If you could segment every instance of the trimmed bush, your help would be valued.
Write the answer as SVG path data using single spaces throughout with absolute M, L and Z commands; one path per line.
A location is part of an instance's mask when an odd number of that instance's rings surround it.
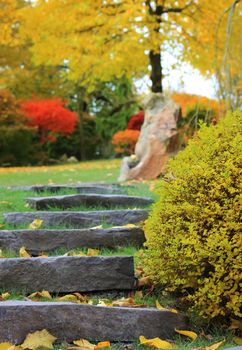
M 160 182 L 157 191 L 160 197 L 159 201 L 153 206 L 152 212 L 146 223 L 145 228 L 147 240 L 144 258 L 144 266 L 147 274 L 151 276 L 156 284 L 163 285 L 166 290 L 181 293 L 185 299 L 190 301 L 192 308 L 197 310 L 205 317 L 212 318 L 218 316 L 242 316 L 241 308 L 242 296 L 241 283 L 242 271 L 241 264 L 242 240 L 240 219 L 242 146 L 242 115 L 240 111 L 231 112 L 216 125 L 208 127 L 204 125 L 194 138 L 190 141 L 186 149 L 180 152 L 174 159 L 170 161 L 166 178 Z

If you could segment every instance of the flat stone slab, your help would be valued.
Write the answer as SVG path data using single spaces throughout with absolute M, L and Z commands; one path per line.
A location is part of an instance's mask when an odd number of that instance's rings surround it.
M 91 257 L 85 256 L 65 257 L 61 257 L 35 258 L 4 258 L 0 259 L 0 290 L 6 290 L 6 291 L 23 289 L 29 292 L 45 290 L 58 293 L 75 292 L 75 291 L 84 292 L 111 290 L 129 290 L 134 289 L 135 285 L 134 266 L 133 257 L 129 256 L 95 256 Z
M 27 201 L 31 207 L 37 210 L 44 210 L 50 207 L 54 207 L 59 208 L 66 209 L 74 207 L 78 207 L 82 205 L 87 206 L 97 206 L 99 205 L 108 208 L 115 206 L 138 207 L 153 204 L 152 198 L 123 195 L 119 195 L 87 194 L 78 194 L 76 195 L 69 195 L 46 197 L 42 197 L 28 198 Z
M 137 209 L 135 210 L 115 210 L 93 211 L 70 211 L 62 212 L 64 211 L 50 212 L 46 211 L 32 212 L 20 212 L 8 213 L 4 214 L 5 222 L 11 224 L 15 226 L 25 224 L 23 225 L 28 225 L 36 219 L 43 219 L 43 226 L 64 225 L 69 225 L 80 228 L 93 226 L 98 225 L 105 223 L 113 225 L 123 225 L 133 223 L 137 223 L 146 220 L 148 216 L 149 211 L 142 209 Z
M 94 193 L 103 194 L 107 193 L 110 194 L 115 193 L 119 193 L 124 191 L 123 187 L 117 184 L 118 185 L 108 184 L 101 184 L 83 183 L 85 184 L 75 185 L 43 185 L 21 186 L 15 186 L 7 187 L 7 188 L 15 190 L 32 191 L 40 193 L 43 192 L 47 191 L 55 193 L 60 191 L 63 190 L 73 190 L 77 192 L 78 193 Z
M 27 250 L 27 251 L 34 255 L 38 255 L 43 252 L 50 252 L 60 248 L 72 249 L 85 247 L 88 248 L 100 248 L 104 247 L 112 249 L 113 248 L 123 246 L 132 246 L 141 247 L 145 241 L 144 231 L 139 227 L 129 228 L 121 227 L 117 228 L 103 229 L 80 229 L 58 230 L 0 230 L 0 249 L 3 249 L 17 252 L 23 245 Z
M 118 342 L 136 341 L 140 335 L 150 338 L 158 337 L 171 339 L 175 334 L 174 329 L 186 329 L 186 325 L 182 316 L 173 312 L 162 311 L 152 308 L 133 308 L 109 307 L 86 305 L 80 305 L 71 303 L 49 302 L 6 301 L 0 303 L 0 342 L 6 341 L 18 344 L 23 342 L 27 334 L 43 329 L 47 329 L 53 336 L 57 337 L 57 342 L 65 341 L 70 342 L 82 338 L 94 341 L 102 341 L 106 340 Z
M 236 346 L 238 347 L 227 348 L 224 350 L 242 350 L 242 346 Z

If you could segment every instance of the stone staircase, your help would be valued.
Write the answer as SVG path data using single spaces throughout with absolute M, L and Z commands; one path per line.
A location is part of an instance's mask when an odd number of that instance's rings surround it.
M 103 248 L 114 249 L 118 247 L 130 246 L 141 247 L 145 239 L 142 229 L 138 226 L 130 225 L 139 223 L 147 218 L 149 210 L 147 206 L 152 203 L 152 199 L 125 195 L 125 188 L 115 185 L 91 184 L 74 186 L 56 185 L 23 187 L 19 189 L 35 191 L 39 194 L 47 190 L 55 196 L 28 198 L 27 203 L 37 211 L 10 213 L 5 213 L 5 222 L 17 228 L 9 230 L 0 230 L 0 249 L 18 252 L 20 248 L 24 246 L 28 252 L 36 257 L 18 258 L 0 258 L 0 291 L 5 292 L 16 292 L 23 290 L 28 293 L 46 290 L 54 294 L 73 293 L 100 293 L 109 297 L 113 292 L 126 294 L 137 289 L 137 280 L 135 273 L 133 256 L 55 256 L 45 257 L 37 256 L 46 253 L 51 253 L 59 249 Z M 185 328 L 184 318 L 178 313 L 167 311 L 162 311 L 155 308 L 141 307 L 136 308 L 92 305 L 49 301 L 43 302 L 14 300 L 0 302 L 0 342 L 7 341 L 14 343 L 21 343 L 27 334 L 42 329 L 46 329 L 57 338 L 58 342 L 71 341 L 82 338 L 94 341 L 108 340 L 114 342 L 125 342 L 136 341 L 140 335 L 150 338 L 158 337 L 171 339 L 175 333 L 175 328 L 181 329 Z M 18 229 L 19 225 L 28 225 L 36 219 L 43 219 L 43 226 L 37 230 L 27 229 Z M 81 206 L 89 208 L 95 206 L 103 207 L 107 210 L 71 211 Z M 79 194 L 56 196 L 56 192 L 71 189 Z M 103 223 L 112 227 L 101 228 Z M 62 211 L 52 211 L 54 207 Z M 120 227 L 114 227 L 110 225 L 123 225 Z M 119 208 L 112 210 L 113 205 Z M 57 228 L 62 225 L 68 228 Z

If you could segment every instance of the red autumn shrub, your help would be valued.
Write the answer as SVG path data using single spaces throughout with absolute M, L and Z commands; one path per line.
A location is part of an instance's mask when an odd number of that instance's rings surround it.
M 144 120 L 144 111 L 142 110 L 140 111 L 136 114 L 132 116 L 128 123 L 127 129 L 136 130 L 140 130 L 143 124 Z
M 47 140 L 51 138 L 47 135 L 50 133 L 65 135 L 72 134 L 78 121 L 78 118 L 75 112 L 73 112 L 65 108 L 65 103 L 61 99 L 55 98 L 57 99 L 35 100 L 26 101 L 22 102 L 21 107 L 22 113 L 27 117 L 29 125 L 37 127 L 42 135 Z
M 130 155 L 134 153 L 135 146 L 137 142 L 139 137 L 140 131 L 136 130 L 133 130 L 127 129 L 123 131 L 120 131 L 114 134 L 112 139 L 112 143 L 115 147 L 115 152 L 119 154 L 121 154 Z

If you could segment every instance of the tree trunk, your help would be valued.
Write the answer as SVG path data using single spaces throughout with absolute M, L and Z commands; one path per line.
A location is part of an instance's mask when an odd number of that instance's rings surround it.
M 162 80 L 162 72 L 161 57 L 160 46 L 158 46 L 156 50 L 151 50 L 149 53 L 149 59 L 151 67 L 151 73 L 150 77 L 152 84 L 152 92 L 157 93 L 162 93 L 163 91 Z M 164 10 L 163 6 L 158 4 L 157 0 L 155 2 L 155 8 L 152 7 L 151 2 L 150 0 L 147 0 L 146 3 L 150 15 L 155 17 L 155 20 L 156 24 L 154 30 L 155 34 L 158 35 L 160 31 L 160 27 L 162 20 L 161 16 L 162 16 Z
M 80 134 L 79 132 L 80 138 L 80 156 L 81 160 L 85 160 L 86 158 L 85 146 L 85 142 L 84 123 L 84 116 L 87 110 L 87 103 L 83 100 L 82 99 L 78 93 L 78 102 L 77 100 L 78 106 L 78 110 L 79 122 Z
M 151 67 L 151 73 L 150 77 L 152 84 L 152 92 L 157 93 L 161 93 L 163 92 L 162 81 L 162 71 L 161 58 L 161 54 L 159 53 L 155 53 L 152 51 L 150 51 L 149 56 L 150 63 Z

